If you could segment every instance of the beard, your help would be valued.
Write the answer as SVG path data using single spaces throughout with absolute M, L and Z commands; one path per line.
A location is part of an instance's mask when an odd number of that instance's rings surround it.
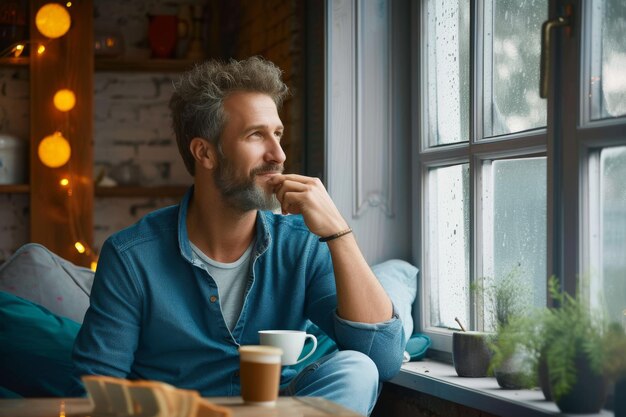
M 263 164 L 252 169 L 248 177 L 238 178 L 234 166 L 231 161 L 222 155 L 218 155 L 218 166 L 215 172 L 214 180 L 217 187 L 220 191 L 225 200 L 229 202 L 232 207 L 243 212 L 254 210 L 266 210 L 273 211 L 279 209 L 281 206 L 275 194 L 267 191 L 256 183 L 256 175 L 271 172 L 283 173 L 284 167 L 280 164 Z

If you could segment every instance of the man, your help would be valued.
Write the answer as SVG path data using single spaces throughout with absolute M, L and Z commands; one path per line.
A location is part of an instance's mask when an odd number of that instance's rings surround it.
M 110 237 L 103 245 L 91 295 L 90 306 L 75 345 L 74 357 L 79 374 L 98 374 L 135 379 L 157 379 L 181 388 L 197 389 L 205 396 L 240 395 L 238 345 L 259 344 L 259 329 L 305 329 L 309 318 L 335 341 L 340 350 L 313 363 L 296 375 L 294 369 L 283 368 L 281 383 L 285 395 L 322 396 L 363 414 L 370 414 L 377 396 L 379 380 L 390 379 L 398 370 L 402 360 L 404 337 L 402 326 L 387 295 L 367 265 L 348 226 L 318 179 L 282 173 L 285 156 L 280 144 L 284 129 L 277 110 L 288 91 L 279 69 L 269 62 L 256 57 L 241 61 L 206 62 L 180 77 L 170 103 L 177 146 L 195 183 L 179 205 L 155 211 L 132 226 Z

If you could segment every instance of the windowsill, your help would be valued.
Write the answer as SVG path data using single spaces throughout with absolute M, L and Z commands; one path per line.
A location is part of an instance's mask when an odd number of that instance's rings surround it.
M 568 416 L 560 413 L 555 403 L 545 400 L 541 390 L 509 390 L 501 389 L 494 378 L 465 378 L 457 376 L 453 366 L 448 364 L 427 359 L 422 361 L 405 363 L 399 374 L 390 381 L 397 385 L 449 401 L 496 415 L 533 417 L 554 416 Z M 612 412 L 603 410 L 593 416 L 614 416 Z

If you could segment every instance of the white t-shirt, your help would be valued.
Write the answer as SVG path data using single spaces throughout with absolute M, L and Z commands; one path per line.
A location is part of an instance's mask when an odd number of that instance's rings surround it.
M 254 244 L 254 239 L 251 244 L 239 259 L 231 263 L 224 263 L 216 261 L 210 258 L 199 249 L 193 243 L 189 242 L 192 249 L 192 254 L 194 261 L 199 261 L 203 267 L 215 281 L 218 287 L 219 301 L 222 314 L 227 326 L 230 331 L 234 328 L 240 315 L 243 305 L 244 299 L 244 295 L 250 272 L 250 263 L 251 255 Z

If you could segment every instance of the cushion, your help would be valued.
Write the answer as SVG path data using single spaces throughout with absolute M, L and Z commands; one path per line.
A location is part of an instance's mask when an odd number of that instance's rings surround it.
M 88 268 L 77 266 L 53 253 L 43 246 L 35 243 L 28 243 L 17 250 L 5 263 L 0 266 L 0 291 L 4 291 L 26 299 L 45 307 L 53 313 L 73 320 L 81 324 L 89 304 L 89 294 L 92 286 L 94 273 Z
M 4 397 L 17 395 L 27 397 L 67 396 L 76 389 L 76 384 L 80 382 L 73 376 L 73 366 L 71 357 L 73 345 L 80 326 L 77 322 L 55 315 L 45 308 L 15 295 L 0 291 L 0 396 Z
M 373 266 L 372 270 L 387 293 L 393 303 L 400 318 L 402 320 L 405 334 L 405 340 L 409 340 L 413 332 L 414 325 L 412 315 L 413 303 L 416 297 L 417 291 L 417 281 L 418 268 L 405 261 L 397 259 L 393 259 Z

